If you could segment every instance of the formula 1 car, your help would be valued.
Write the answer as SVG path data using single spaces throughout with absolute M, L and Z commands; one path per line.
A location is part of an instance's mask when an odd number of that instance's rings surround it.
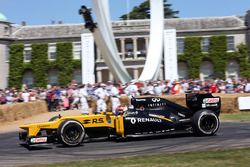
M 220 97 L 215 97 L 210 94 L 194 94 L 186 94 L 186 101 L 187 107 L 184 107 L 161 97 L 147 97 L 131 98 L 131 106 L 122 114 L 117 115 L 110 113 L 106 113 L 87 115 L 57 117 L 56 119 L 52 118 L 50 121 L 42 123 L 37 123 L 25 125 L 21 125 L 20 128 L 26 130 L 19 133 L 19 139 L 25 142 L 29 146 L 33 146 L 48 143 L 60 143 L 66 146 L 78 146 L 83 142 L 86 135 L 90 138 L 95 138 L 113 136 L 117 138 L 125 138 L 131 135 L 167 133 L 182 130 L 196 134 L 194 135 L 205 136 L 215 135 L 219 127 L 219 118 L 221 103 Z

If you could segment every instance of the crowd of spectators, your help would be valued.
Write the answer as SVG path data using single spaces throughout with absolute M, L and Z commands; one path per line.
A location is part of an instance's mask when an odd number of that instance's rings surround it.
M 14 88 L 7 88 L 3 90 L 0 89 L 0 104 L 11 104 L 21 102 L 30 102 L 38 100 L 43 100 L 47 101 L 48 107 L 50 111 L 56 111 L 72 109 L 81 109 L 82 113 L 87 113 L 88 107 L 89 109 L 88 102 L 89 99 L 95 99 L 97 102 L 97 112 L 104 111 L 107 109 L 105 101 L 108 97 L 112 98 L 112 106 L 119 106 L 119 96 L 124 95 L 131 97 L 135 97 L 141 95 L 154 95 L 158 96 L 163 95 L 176 95 L 185 93 L 190 92 L 201 92 L 229 94 L 236 93 L 250 93 L 250 79 L 229 80 L 227 81 L 217 79 L 215 80 L 202 81 L 198 80 L 189 80 L 175 81 L 171 82 L 167 80 L 155 81 L 148 81 L 142 82 L 133 80 L 123 85 L 118 83 L 114 83 L 110 81 L 105 83 L 85 84 L 79 85 L 73 80 L 67 87 L 53 86 L 48 86 L 48 88 L 35 88 L 29 89 L 24 85 L 21 91 Z M 112 108 L 113 112 L 116 108 Z

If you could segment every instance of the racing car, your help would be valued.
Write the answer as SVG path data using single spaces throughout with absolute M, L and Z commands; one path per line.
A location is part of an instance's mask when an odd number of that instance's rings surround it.
M 19 139 L 29 146 L 35 146 L 48 143 L 59 143 L 68 146 L 77 146 L 82 144 L 86 135 L 89 138 L 96 138 L 114 136 L 117 138 L 125 138 L 129 136 L 138 135 L 166 133 L 178 131 L 184 131 L 193 133 L 199 136 L 210 136 L 215 134 L 219 128 L 219 117 L 221 105 L 221 100 L 219 96 L 215 98 L 211 93 L 205 94 L 190 93 L 185 95 L 186 97 L 186 102 L 187 108 L 178 104 L 161 97 L 144 97 L 132 98 L 128 109 L 121 114 L 114 114 L 109 112 L 96 114 L 73 116 L 61 116 L 53 118 L 47 122 L 22 125 L 19 127 L 25 131 L 19 132 Z

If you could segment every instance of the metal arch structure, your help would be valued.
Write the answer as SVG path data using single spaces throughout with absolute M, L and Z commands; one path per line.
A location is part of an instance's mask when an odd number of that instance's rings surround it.
M 79 13 L 83 15 L 85 22 L 85 27 L 89 29 L 93 34 L 97 47 L 99 48 L 106 63 L 109 69 L 115 78 L 119 81 L 123 83 L 128 83 L 131 79 L 131 78 L 124 65 L 123 64 L 121 59 L 118 54 L 118 50 L 116 45 L 115 43 L 114 36 L 112 32 L 111 21 L 109 10 L 108 0 L 92 0 L 93 6 L 93 10 L 95 14 L 96 18 L 98 24 L 96 25 L 93 21 L 90 10 L 88 9 L 84 6 L 80 9 Z
M 160 66 L 162 58 L 163 52 L 163 35 L 164 25 L 163 0 L 150 0 L 150 9 L 151 13 L 150 24 L 150 37 L 149 46 L 146 59 L 145 65 L 141 75 L 140 74 L 139 80 L 143 81 L 148 80 L 155 80 L 158 78 L 160 70 Z
M 95 13 L 97 22 L 98 24 L 98 28 L 93 21 L 89 11 L 82 7 L 79 14 L 83 14 L 85 21 L 85 27 L 89 28 L 93 35 L 96 43 L 98 47 L 101 51 L 103 57 L 107 65 L 114 76 L 117 79 L 123 83 L 125 83 L 131 80 L 131 78 L 128 73 L 119 56 L 117 47 L 115 43 L 113 32 L 112 33 L 111 20 L 109 10 L 108 0 L 92 0 L 94 13 Z M 155 80 L 159 77 L 160 66 L 162 58 L 163 48 L 163 31 L 164 27 L 163 4 L 163 0 L 150 0 L 151 15 L 150 24 L 150 38 L 149 47 L 148 51 L 145 65 L 139 80 L 143 81 L 148 80 Z

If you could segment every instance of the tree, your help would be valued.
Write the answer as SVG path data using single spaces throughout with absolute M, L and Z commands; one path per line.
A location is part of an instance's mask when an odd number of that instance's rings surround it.
M 143 2 L 138 6 L 135 6 L 131 12 L 129 12 L 129 14 L 125 14 L 121 16 L 120 17 L 121 20 L 127 20 L 128 15 L 129 15 L 129 19 L 133 20 L 134 19 L 149 19 L 150 17 L 150 5 L 149 0 L 147 0 Z M 175 11 L 172 9 L 171 8 L 172 5 L 167 3 L 167 0 L 164 0 L 164 18 L 176 18 L 179 16 L 175 16 L 179 13 L 179 11 Z

